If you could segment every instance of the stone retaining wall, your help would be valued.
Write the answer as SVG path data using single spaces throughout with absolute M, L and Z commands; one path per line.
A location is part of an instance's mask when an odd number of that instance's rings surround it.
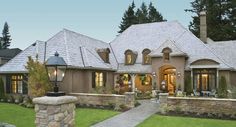
M 161 108 L 162 109 L 161 111 L 165 110 L 168 111 L 180 112 L 185 113 L 192 113 L 198 115 L 202 115 L 204 114 L 208 116 L 223 117 L 225 117 L 224 116 L 229 118 L 236 119 L 236 99 L 228 99 L 208 98 L 202 98 L 182 97 L 168 97 L 168 94 L 166 98 L 164 97 L 166 96 L 160 98 Z
M 109 94 L 103 94 L 85 93 L 70 93 L 69 95 L 77 97 L 78 101 L 77 100 L 77 104 L 84 105 L 89 105 L 102 106 L 115 105 L 115 106 L 124 105 L 131 108 L 134 107 L 135 101 L 135 97 L 133 92 L 127 92 L 123 95 Z

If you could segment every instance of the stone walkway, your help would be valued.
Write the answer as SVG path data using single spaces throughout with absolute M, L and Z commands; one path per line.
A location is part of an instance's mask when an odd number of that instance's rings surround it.
M 149 117 L 154 114 L 158 111 L 159 104 L 154 100 L 143 100 L 138 102 L 142 103 L 141 104 L 141 105 L 137 107 L 125 112 L 108 119 L 92 126 L 93 127 L 134 127 Z

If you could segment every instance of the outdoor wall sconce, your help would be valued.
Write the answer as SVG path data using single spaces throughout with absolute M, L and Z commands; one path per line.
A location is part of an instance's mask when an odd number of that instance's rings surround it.
M 50 82 L 54 82 L 53 92 L 47 92 L 46 96 L 64 96 L 65 94 L 65 92 L 59 92 L 58 84 L 57 83 L 62 81 L 65 75 L 65 73 L 67 65 L 63 58 L 58 56 L 60 55 L 58 53 L 57 51 L 54 55 L 55 56 L 52 56 L 47 60 L 45 65 L 46 67 Z
M 177 76 L 180 77 L 181 75 L 181 73 L 179 72 L 177 72 Z

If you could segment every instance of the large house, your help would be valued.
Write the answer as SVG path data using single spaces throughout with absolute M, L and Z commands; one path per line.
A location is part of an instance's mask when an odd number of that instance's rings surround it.
M 184 82 L 187 78 L 191 78 L 191 83 L 195 91 L 209 91 L 217 89 L 220 77 L 225 75 L 228 86 L 236 86 L 236 70 L 236 50 L 236 42 L 217 42 L 206 43 L 206 34 L 200 39 L 195 36 L 188 30 L 176 21 L 167 22 L 153 23 L 133 25 L 115 38 L 112 42 L 108 43 L 68 30 L 64 29 L 46 41 L 37 41 L 20 53 L 7 63 L 0 67 L 0 75 L 3 77 L 6 91 L 6 93 L 20 93 L 27 94 L 27 84 L 22 80 L 27 79 L 27 71 L 25 67 L 29 55 L 35 59 L 37 54 L 39 62 L 44 62 L 57 51 L 61 57 L 63 57 L 68 66 L 63 82 L 59 86 L 61 90 L 67 93 L 87 93 L 93 91 L 94 88 L 102 86 L 109 87 L 113 87 L 119 85 L 123 91 L 135 90 L 144 91 L 151 91 L 152 88 L 161 89 L 161 84 L 166 83 L 166 90 L 171 94 L 175 93 L 177 89 L 184 90 L 185 86 Z

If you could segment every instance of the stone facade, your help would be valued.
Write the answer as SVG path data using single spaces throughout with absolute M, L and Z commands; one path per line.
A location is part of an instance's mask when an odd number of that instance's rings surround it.
M 236 103 L 236 99 L 226 99 L 208 98 L 198 98 L 180 97 L 168 97 L 166 96 L 162 97 L 160 96 L 161 111 L 163 110 L 167 111 L 176 111 L 186 113 L 192 113 L 198 115 L 206 114 L 209 116 L 213 116 L 220 117 L 227 116 L 227 117 L 232 119 L 236 119 L 236 106 L 235 108 Z M 163 113 L 165 113 L 166 112 L 161 112 Z
M 46 97 L 42 97 L 33 99 L 33 101 L 35 104 L 36 119 L 35 121 L 36 127 L 74 127 L 75 125 L 75 103 L 77 100 L 77 98 L 76 97 L 68 96 L 54 97 L 50 97 L 44 96 Z
M 135 97 L 133 92 L 127 92 L 123 95 L 109 94 L 101 94 L 85 93 L 73 93 L 69 94 L 72 96 L 76 96 L 78 99 L 77 104 L 86 105 L 105 106 L 106 106 L 110 104 L 113 104 L 117 106 L 122 105 L 122 104 L 127 106 L 131 108 L 134 107 L 135 101 Z

